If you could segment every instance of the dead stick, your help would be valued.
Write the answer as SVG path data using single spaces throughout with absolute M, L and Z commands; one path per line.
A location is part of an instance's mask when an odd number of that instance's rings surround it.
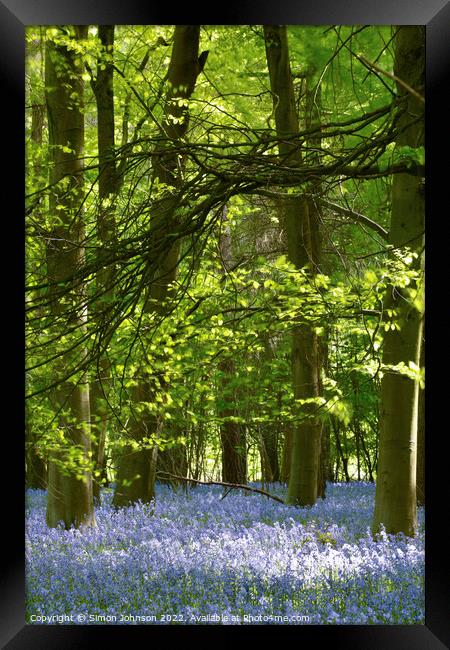
M 267 492 L 258 488 L 256 488 L 241 484 L 235 484 L 223 482 L 213 481 L 202 481 L 195 479 L 183 477 L 166 472 L 158 471 L 157 474 L 160 475 L 164 475 L 179 480 L 204 485 L 218 485 L 226 487 L 232 489 L 241 489 L 261 494 L 278 502 L 284 505 L 285 503 L 282 499 Z

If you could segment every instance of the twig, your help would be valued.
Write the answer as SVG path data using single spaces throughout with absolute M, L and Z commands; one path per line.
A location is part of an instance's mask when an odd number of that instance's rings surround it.
M 426 99 L 421 95 L 414 89 L 408 84 L 394 74 L 387 71 L 383 69 L 374 63 L 370 61 L 363 56 L 359 54 L 358 58 L 364 63 L 371 68 L 375 70 L 393 80 L 403 87 L 406 91 L 415 97 L 424 104 Z
M 322 199 L 321 202 L 322 204 L 331 208 L 337 212 L 348 216 L 352 219 L 361 223 L 376 231 L 383 239 L 387 240 L 389 239 L 389 235 L 388 231 L 384 229 L 381 225 L 367 217 L 355 211 L 345 207 L 339 205 L 333 202 L 326 200 Z
M 179 476 L 167 472 L 159 471 L 156 473 L 159 475 L 164 475 L 179 480 L 204 485 L 218 485 L 226 487 L 232 489 L 241 489 L 261 494 L 278 502 L 284 505 L 285 503 L 281 498 L 273 495 L 265 491 L 258 488 L 251 487 L 243 484 L 234 484 L 225 482 L 213 481 L 202 481 L 195 479 Z
M 221 498 L 222 501 L 229 493 L 230 493 L 232 488 L 228 488 L 224 493 Z

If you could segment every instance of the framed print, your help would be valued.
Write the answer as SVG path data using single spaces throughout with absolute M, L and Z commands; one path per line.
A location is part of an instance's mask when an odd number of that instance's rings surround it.
M 2 644 L 5 648 L 88 647 L 108 635 L 151 641 L 156 627 L 163 640 L 174 634 L 213 638 L 219 626 L 224 635 L 250 635 L 254 624 L 291 640 L 330 642 L 341 647 L 443 648 L 449 645 L 447 559 L 442 549 L 446 486 L 445 340 L 442 289 L 446 212 L 448 118 L 444 92 L 450 61 L 450 9 L 444 0 L 422 3 L 294 3 L 228 6 L 221 11 L 118 3 L 1 1 L 0 40 L 5 120 L 4 243 L 15 255 L 5 258 L 5 343 L 15 356 L 5 367 L 5 467 L 12 471 L 5 484 Z M 19 395 L 17 407 L 9 406 L 10 394 Z

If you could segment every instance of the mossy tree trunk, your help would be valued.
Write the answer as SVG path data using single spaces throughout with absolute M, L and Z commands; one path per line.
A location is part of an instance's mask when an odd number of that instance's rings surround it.
M 52 232 L 47 244 L 47 270 L 52 303 L 52 316 L 55 328 L 61 336 L 69 336 L 68 331 L 73 328 L 78 336 L 86 326 L 85 287 L 76 283 L 73 277 L 84 262 L 83 178 L 84 120 L 82 63 L 74 47 L 48 39 L 46 45 L 45 68 L 46 100 L 51 158 L 49 210 Z M 95 525 L 90 458 L 90 410 L 89 387 L 85 373 L 80 373 L 69 381 L 62 381 L 51 397 L 59 416 L 59 433 L 61 437 L 49 454 L 48 477 L 47 524 L 54 528 L 61 520 L 67 528 Z M 65 37 L 80 40 L 87 37 L 87 26 L 64 27 Z M 59 361 L 58 371 L 64 373 L 63 361 Z M 85 351 L 78 351 L 82 358 Z
M 373 533 L 378 532 L 383 524 L 388 533 L 396 534 L 400 532 L 413 537 L 417 526 L 416 499 L 416 461 L 419 387 L 418 381 L 394 371 L 384 371 L 381 384 L 380 434 L 375 507 L 373 521 Z M 421 303 L 422 282 L 418 281 L 405 289 L 390 285 L 385 296 L 384 309 L 395 310 L 400 329 L 389 329 L 384 333 L 383 364 L 390 365 L 413 362 L 419 365 L 423 322 Z M 424 234 L 424 201 L 422 179 L 412 174 L 396 174 L 393 180 L 392 195 L 392 212 L 389 242 L 397 251 L 406 248 L 417 255 L 416 268 L 421 271 Z M 395 62 L 394 71 L 397 77 L 419 93 L 424 93 L 425 47 L 425 28 L 421 26 L 403 26 L 397 29 L 395 44 Z M 397 147 L 417 148 L 424 145 L 423 103 L 401 84 L 396 84 L 403 110 L 398 119 Z
M 301 164 L 301 153 L 298 145 L 291 140 L 299 131 L 299 126 L 290 67 L 286 26 L 264 26 L 264 32 L 267 60 L 274 108 L 276 129 L 279 140 L 278 148 L 280 157 L 284 164 Z M 292 442 L 292 453 L 287 502 L 304 506 L 313 505 L 317 498 L 320 447 L 321 443 L 321 424 L 316 412 L 317 406 L 312 404 L 302 406 L 301 417 L 294 427 Z M 292 362 L 294 399 L 301 400 L 319 397 L 320 391 L 319 348 L 318 338 L 314 330 L 308 323 L 300 321 L 294 328 L 292 334 Z M 311 222 L 315 215 L 310 215 L 307 198 L 290 198 L 285 200 L 283 207 L 284 223 L 287 234 L 289 259 L 298 269 L 305 268 L 311 276 L 314 272 L 315 264 L 313 242 L 315 227 Z

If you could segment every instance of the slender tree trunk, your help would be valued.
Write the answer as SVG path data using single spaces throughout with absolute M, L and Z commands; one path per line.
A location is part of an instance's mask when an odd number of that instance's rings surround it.
M 74 327 L 84 330 L 87 316 L 82 303 L 84 299 L 84 287 L 70 287 L 71 277 L 84 262 L 84 226 L 82 213 L 84 128 L 82 68 L 75 50 L 48 40 L 46 47 L 45 72 L 46 98 L 52 164 L 50 178 L 51 190 L 49 202 L 50 217 L 54 220 L 53 232 L 47 247 L 47 269 L 52 295 L 52 314 L 62 336 L 65 328 Z M 59 448 L 52 451 L 49 457 L 48 482 L 47 523 L 54 528 L 61 520 L 66 528 L 95 525 L 91 472 L 88 468 L 91 448 L 89 386 L 85 376 L 76 377 L 76 382 L 64 382 L 54 392 L 53 401 L 60 414 L 59 428 L 63 441 Z M 87 38 L 87 26 L 71 27 L 74 40 Z M 69 461 L 72 452 L 78 453 L 76 467 Z M 63 286 L 63 294 L 58 286 Z
M 277 432 L 274 428 L 273 424 L 268 425 L 263 425 L 261 433 L 261 463 L 264 468 L 264 476 L 266 482 L 280 482 L 280 471 L 278 455 L 278 436 Z
M 346 482 L 350 482 L 350 477 L 348 473 L 348 458 L 344 450 L 343 451 L 340 435 L 340 423 L 333 419 L 333 429 L 335 437 L 336 448 L 338 453 L 338 461 L 341 460 L 342 461 L 344 476 Z M 337 474 L 336 478 L 338 479 L 338 469 L 336 470 Z M 339 463 L 337 463 L 337 469 L 339 467 Z
M 374 482 L 373 471 L 373 467 L 369 452 L 365 443 L 364 434 L 363 430 L 362 432 L 361 430 L 361 443 L 368 475 L 369 479 L 369 481 L 373 483 Z
M 219 416 L 222 420 L 220 431 L 222 450 L 222 481 L 230 483 L 246 483 L 247 479 L 247 471 L 245 437 L 241 425 L 232 419 L 236 416 L 236 410 L 234 404 L 234 399 L 233 390 L 230 386 L 230 381 L 235 375 L 235 365 L 232 358 L 226 358 L 219 363 L 219 370 L 221 374 L 221 392 L 219 396 L 220 404 L 218 412 Z
M 168 448 L 159 450 L 157 462 L 157 471 L 166 472 L 178 476 L 187 477 L 188 471 L 188 460 L 186 444 L 183 442 L 176 442 L 184 433 L 180 426 L 172 423 L 170 429 L 171 433 L 171 437 L 175 444 Z M 159 480 L 163 483 L 168 483 L 174 485 L 180 483 L 176 479 L 166 478 L 163 475 Z
M 99 170 L 98 184 L 99 200 L 97 223 L 97 232 L 100 245 L 99 256 L 106 256 L 109 250 L 115 243 L 114 197 L 118 188 L 118 181 L 115 158 L 114 88 L 113 81 L 114 25 L 98 25 L 98 34 L 102 48 L 98 60 L 96 77 L 91 83 L 95 96 L 97 108 L 97 127 Z M 93 427 L 92 444 L 92 452 L 94 464 L 94 474 L 93 491 L 95 500 L 99 499 L 102 478 L 105 474 L 105 450 L 108 420 L 108 407 L 107 403 L 110 380 L 110 364 L 106 355 L 102 354 L 99 359 L 96 381 L 91 384 L 91 418 Z M 98 296 L 96 301 L 97 311 L 95 316 L 102 333 L 106 332 L 108 308 L 113 300 L 114 267 L 110 264 L 106 264 L 97 271 L 96 285 Z
M 301 164 L 301 155 L 297 145 L 284 138 L 297 134 L 299 129 L 292 78 L 290 70 L 286 26 L 264 26 L 266 50 L 274 109 L 276 128 L 279 139 L 279 154 L 285 164 Z M 320 447 L 321 439 L 321 423 L 316 413 L 317 407 L 313 404 L 303 406 L 301 420 L 295 424 L 293 435 L 292 460 L 288 489 L 288 504 L 313 505 L 317 498 Z M 319 397 L 319 349 L 317 336 L 309 324 L 300 322 L 292 331 L 292 361 L 294 396 L 296 400 Z M 311 225 L 307 198 L 293 198 L 285 201 L 284 210 L 284 221 L 287 233 L 289 259 L 298 269 L 306 268 L 310 273 L 314 273 L 314 256 Z
M 314 78 L 315 70 L 314 66 L 310 66 L 306 72 L 305 81 L 305 125 L 307 130 L 317 129 L 317 133 L 307 139 L 308 150 L 305 158 L 312 165 L 320 165 L 321 136 L 320 132 L 321 116 L 321 87 L 314 84 Z M 320 198 L 322 194 L 322 188 L 320 183 L 314 181 L 308 184 L 308 210 L 310 234 L 310 259 L 312 275 L 319 272 L 322 249 L 322 243 Z M 319 434 L 321 438 L 318 465 L 318 476 L 317 495 L 325 499 L 329 457 L 329 431 L 324 433 L 324 423 L 320 421 L 316 425 L 321 428 Z M 326 336 L 318 337 L 318 356 L 316 360 L 319 394 L 323 394 L 323 387 L 321 373 L 321 368 L 326 368 L 328 364 L 328 345 Z
M 180 173 L 178 156 L 169 147 L 179 141 L 186 134 L 188 126 L 188 110 L 183 100 L 189 99 L 194 89 L 197 77 L 204 65 L 206 57 L 198 55 L 200 29 L 198 25 L 190 26 L 176 26 L 172 51 L 167 78 L 167 90 L 162 131 L 163 140 L 160 150 L 154 154 L 154 176 L 160 183 L 174 189 L 179 185 Z M 144 438 L 150 438 L 156 441 L 162 433 L 163 417 L 139 413 L 131 418 L 128 434 L 139 448 L 129 445 L 125 446 L 119 460 L 116 488 L 113 501 L 114 505 L 121 506 L 138 501 L 149 502 L 155 498 L 154 489 L 158 451 L 157 443 L 153 446 L 144 443 Z M 170 284 L 175 280 L 181 242 L 175 237 L 174 243 L 166 247 L 154 272 L 149 268 L 150 279 L 144 299 L 144 313 L 153 313 L 162 318 L 166 312 L 166 300 L 170 294 Z M 178 228 L 176 209 L 178 198 L 174 191 L 169 189 L 155 204 L 152 213 L 151 231 L 156 240 L 177 234 Z M 159 389 L 154 379 L 141 368 L 132 393 L 132 399 L 135 404 L 154 401 Z M 159 377 L 159 382 L 164 392 L 164 381 Z
M 421 506 L 425 505 L 425 390 L 422 388 L 419 389 L 418 406 L 418 424 L 417 447 L 417 467 L 416 482 L 417 504 Z M 421 347 L 420 364 L 421 368 L 425 368 L 425 338 L 423 335 Z
M 330 474 L 330 426 L 328 422 L 322 424 L 321 443 L 318 474 L 318 497 L 325 498 L 326 494 L 326 487 L 327 481 L 332 481 L 332 474 Z
M 291 423 L 285 423 L 285 429 L 283 451 L 282 461 L 281 476 L 281 481 L 284 483 L 288 483 L 289 481 L 290 470 L 292 462 L 292 451 L 293 429 Z
M 361 481 L 361 468 L 360 445 L 361 431 L 360 420 L 359 391 L 359 384 L 356 372 L 352 371 L 350 374 L 350 380 L 352 385 L 355 409 L 352 426 L 352 429 L 354 437 L 357 462 L 357 480 Z
M 41 489 L 45 489 L 47 481 L 47 473 L 46 462 L 37 451 L 37 447 L 38 439 L 33 428 L 32 415 L 30 407 L 27 402 L 25 413 L 25 430 L 26 452 L 26 486 L 30 488 Z M 31 133 L 31 139 L 34 145 L 40 146 L 42 143 L 42 138 L 45 110 L 45 105 L 41 104 L 32 104 L 32 110 Z M 34 177 L 39 179 L 41 175 L 41 165 L 37 161 L 33 167 Z
M 33 431 L 30 410 L 27 405 L 26 412 L 25 432 L 26 440 L 26 487 L 36 489 L 45 489 L 47 484 L 47 475 L 46 464 L 43 458 L 36 452 L 37 438 Z
M 336 459 L 336 463 L 334 473 L 334 482 L 339 482 L 340 461 L 341 458 L 339 454 L 337 454 Z
M 417 526 L 416 501 L 416 461 L 419 383 L 406 376 L 395 372 L 384 371 L 381 383 L 381 404 L 379 453 L 373 530 L 375 534 L 383 524 L 387 532 L 395 534 L 400 532 L 413 537 Z M 409 286 L 406 290 L 393 286 L 389 287 L 384 302 L 384 309 L 395 309 L 401 328 L 384 332 L 383 364 L 396 365 L 402 362 L 419 364 L 423 317 L 418 302 L 411 297 L 411 288 L 421 294 L 421 286 Z M 397 249 L 406 247 L 418 255 L 416 268 L 420 269 L 423 246 L 424 218 L 424 198 L 420 178 L 409 174 L 396 174 L 393 180 L 392 195 L 392 215 L 389 242 Z M 405 26 L 397 29 L 394 73 L 397 77 L 420 93 L 424 92 L 425 46 L 425 28 L 421 26 Z M 423 104 L 398 83 L 398 92 L 405 110 L 398 118 L 399 133 L 396 146 L 421 147 L 424 141 Z
M 244 430 L 240 423 L 233 419 L 237 416 L 236 405 L 236 391 L 233 387 L 232 383 L 236 373 L 235 363 L 233 357 L 227 356 L 217 365 L 221 374 L 218 414 L 222 421 L 220 428 L 222 451 L 222 481 L 232 483 L 247 483 L 247 470 L 246 447 Z M 225 205 L 222 213 L 219 243 L 223 273 L 227 273 L 233 262 L 232 245 L 230 227 L 226 220 L 227 216 L 227 210 Z
M 280 482 L 280 468 L 278 454 L 278 446 L 280 422 L 278 417 L 278 422 L 271 422 L 260 426 L 261 438 L 260 451 L 262 472 L 266 482 Z M 270 368 L 270 365 L 275 356 L 270 338 L 266 336 L 262 342 L 264 346 L 264 360 L 266 367 Z M 277 394 L 278 403 L 278 407 L 281 408 L 281 401 L 282 395 L 279 390 Z

